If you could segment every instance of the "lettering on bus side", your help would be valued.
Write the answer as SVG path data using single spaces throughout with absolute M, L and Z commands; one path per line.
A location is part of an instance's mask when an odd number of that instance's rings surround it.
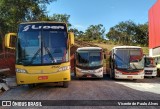
M 53 66 L 50 68 L 60 68 L 60 66 Z

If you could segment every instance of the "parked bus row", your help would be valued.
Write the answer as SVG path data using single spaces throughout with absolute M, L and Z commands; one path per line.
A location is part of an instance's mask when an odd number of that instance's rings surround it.
M 6 35 L 5 40 L 5 48 L 16 49 L 15 63 L 15 67 L 17 83 L 18 85 L 22 85 L 26 84 L 31 85 L 40 83 L 55 82 L 62 82 L 64 87 L 68 87 L 68 83 L 71 79 L 70 60 L 70 49 L 74 42 L 74 35 L 72 32 L 68 32 L 67 27 L 65 23 L 46 22 L 40 21 L 42 22 L 31 22 L 23 23 L 19 24 L 18 34 L 13 36 L 12 34 Z M 119 46 L 113 48 L 110 53 L 109 65 L 110 67 L 110 74 L 109 72 L 111 78 L 120 79 L 143 79 L 145 75 L 152 76 L 156 76 L 156 70 L 154 60 L 150 58 L 144 58 L 143 52 L 141 47 L 131 46 Z M 75 54 L 75 67 L 74 65 L 75 76 L 78 78 L 103 78 L 103 64 L 104 58 L 103 49 L 99 47 L 85 47 L 81 48 L 78 48 Z M 16 46 L 13 46 L 14 41 Z M 16 41 L 14 40 L 16 36 Z M 149 67 L 145 69 L 145 67 Z
M 144 79 L 144 76 L 148 76 L 155 77 L 157 74 L 157 70 L 155 61 L 153 57 L 150 57 L 144 56 L 143 51 L 141 47 L 133 46 L 117 46 L 119 47 L 114 47 L 110 52 L 109 63 L 109 67 L 110 71 L 109 72 L 110 78 L 117 79 Z M 84 47 L 82 48 L 78 48 L 75 54 L 75 70 L 74 70 L 76 78 L 103 78 L 103 52 L 102 48 L 98 47 Z

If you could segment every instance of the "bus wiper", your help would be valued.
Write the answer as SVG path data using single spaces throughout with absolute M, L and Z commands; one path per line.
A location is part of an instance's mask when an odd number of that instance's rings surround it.
M 48 48 L 44 46 L 44 47 L 48 54 L 51 59 L 52 61 L 53 59 L 53 57 L 51 53 Z
M 135 64 L 133 64 L 135 63 L 130 60 L 129 63 L 131 63 L 134 67 L 136 70 L 137 68 Z M 130 58 L 131 60 L 131 55 Z M 135 60 L 135 62 L 136 62 L 136 61 Z M 131 65 L 130 66 L 131 68 Z M 134 68 L 132 68 L 132 69 L 133 69 Z
M 27 65 L 27 66 L 32 64 L 33 62 L 33 61 L 41 50 L 41 48 L 39 48 L 32 58 L 31 60 Z
M 135 69 L 137 69 L 136 65 L 133 63 L 132 63 Z M 130 64 L 130 66 L 131 66 L 131 65 Z M 133 68 L 132 67 L 132 69 L 133 69 Z

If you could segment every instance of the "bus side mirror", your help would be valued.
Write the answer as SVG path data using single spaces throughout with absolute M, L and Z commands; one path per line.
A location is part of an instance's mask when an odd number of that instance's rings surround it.
M 16 42 L 17 34 L 15 33 L 9 33 L 5 35 L 5 47 L 11 49 L 15 49 Z
M 73 32 L 69 32 L 69 37 L 70 45 L 74 45 L 74 33 Z

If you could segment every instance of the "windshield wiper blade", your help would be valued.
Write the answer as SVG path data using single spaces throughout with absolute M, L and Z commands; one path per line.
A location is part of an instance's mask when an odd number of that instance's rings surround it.
M 32 64 L 33 62 L 33 61 L 41 50 L 41 48 L 39 48 L 32 58 L 31 60 L 27 65 L 27 66 Z
M 53 59 L 53 57 L 51 53 L 48 48 L 44 46 L 45 50 L 47 51 L 49 56 L 51 59 L 52 61 Z
M 136 65 L 133 63 L 132 63 L 135 68 L 136 69 L 137 69 Z

